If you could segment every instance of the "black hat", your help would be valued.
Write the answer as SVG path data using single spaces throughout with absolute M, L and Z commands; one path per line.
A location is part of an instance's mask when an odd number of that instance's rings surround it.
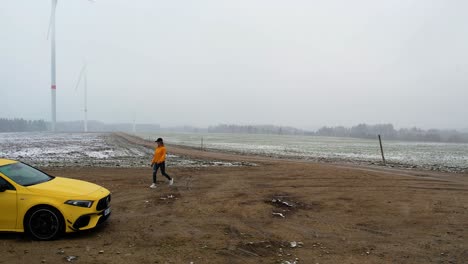
M 163 139 L 162 138 L 158 138 L 155 142 L 163 142 Z

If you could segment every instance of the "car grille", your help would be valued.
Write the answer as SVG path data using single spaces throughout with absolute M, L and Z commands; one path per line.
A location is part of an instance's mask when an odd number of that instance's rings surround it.
M 109 207 L 110 205 L 111 197 L 110 193 L 109 195 L 99 200 L 99 201 L 96 208 L 97 211 L 103 210 Z

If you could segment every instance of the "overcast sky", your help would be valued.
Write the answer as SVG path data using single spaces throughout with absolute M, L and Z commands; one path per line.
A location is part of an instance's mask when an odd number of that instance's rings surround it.
M 88 63 L 89 119 L 110 122 L 132 122 L 134 112 L 138 123 L 158 123 L 164 126 L 185 125 L 207 126 L 223 123 L 288 125 L 311 130 L 324 125 L 353 125 L 359 123 L 392 123 L 398 127 L 447 128 L 468 128 L 468 1 L 462 0 L 330 0 L 324 1 L 246 0 L 148 1 L 138 0 L 98 0 L 94 3 L 84 0 L 59 0 L 57 10 L 57 121 L 83 119 L 83 89 L 74 90 L 85 57 Z M 0 10 L 0 90 L 1 94 L 0 117 L 17 117 L 50 120 L 50 42 L 46 39 L 51 7 L 50 0 L 3 1 Z

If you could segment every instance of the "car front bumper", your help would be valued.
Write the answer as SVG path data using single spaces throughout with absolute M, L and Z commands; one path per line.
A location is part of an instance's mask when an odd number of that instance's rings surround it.
M 100 224 L 104 222 L 110 217 L 111 213 L 111 207 L 109 207 L 102 211 L 102 212 L 90 214 L 86 214 L 81 216 L 76 219 L 72 225 L 71 226 L 69 221 L 68 223 L 68 227 L 73 231 L 85 230 L 93 228 Z
M 77 231 L 91 229 L 104 222 L 110 217 L 112 211 L 110 204 L 111 196 L 110 194 L 105 197 L 100 199 L 97 203 L 94 204 L 92 208 L 74 208 L 73 213 L 68 215 L 66 218 L 66 232 L 75 232 Z

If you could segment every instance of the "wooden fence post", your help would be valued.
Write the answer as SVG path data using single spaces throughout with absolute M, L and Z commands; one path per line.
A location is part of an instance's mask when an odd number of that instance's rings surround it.
M 386 161 L 384 155 L 383 147 L 382 144 L 381 135 L 379 134 L 378 136 L 380 147 L 382 158 L 384 166 L 385 164 L 386 166 Z

